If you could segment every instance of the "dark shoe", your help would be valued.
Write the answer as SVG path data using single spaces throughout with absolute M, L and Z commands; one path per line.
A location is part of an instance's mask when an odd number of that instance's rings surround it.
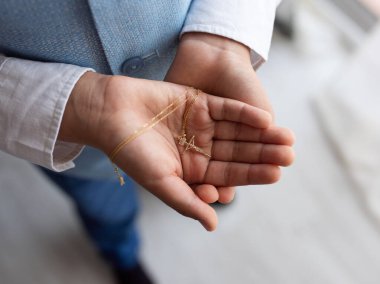
M 116 269 L 114 270 L 117 281 L 118 284 L 153 284 L 152 280 L 150 278 L 144 269 L 140 264 L 137 264 L 137 266 L 133 268 L 129 269 Z

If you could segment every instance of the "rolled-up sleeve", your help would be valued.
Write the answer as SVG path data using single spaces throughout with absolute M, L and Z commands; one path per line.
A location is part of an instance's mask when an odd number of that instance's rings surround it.
M 204 32 L 223 36 L 239 42 L 251 48 L 253 65 L 258 64 L 267 60 L 271 42 L 276 9 L 281 0 L 226 0 L 222 1 L 212 0 L 193 0 L 188 15 L 183 28 L 181 34 L 188 32 Z
M 83 74 L 90 69 L 67 64 L 38 62 L 14 58 L 0 56 L 0 150 L 55 171 L 62 171 L 74 167 L 73 161 L 81 152 L 83 145 L 57 141 L 58 134 L 65 107 L 72 90 L 76 83 Z

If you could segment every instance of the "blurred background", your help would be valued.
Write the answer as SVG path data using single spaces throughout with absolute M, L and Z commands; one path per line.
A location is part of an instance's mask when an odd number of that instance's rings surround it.
M 217 207 L 220 223 L 216 233 L 206 233 L 196 222 L 184 218 L 141 189 L 142 210 L 139 222 L 143 240 L 142 257 L 148 269 L 159 283 L 172 284 L 214 283 L 223 284 L 277 284 L 332 283 L 359 284 L 380 283 L 380 29 L 376 26 L 380 13 L 380 0 L 285 0 L 279 9 L 269 61 L 258 72 L 273 103 L 277 115 L 276 120 L 278 124 L 292 129 L 298 138 L 295 147 L 297 158 L 293 166 L 283 170 L 282 180 L 275 185 L 239 187 L 235 201 L 229 206 Z M 41 284 L 112 283 L 111 274 L 88 240 L 76 218 L 69 200 L 28 163 L 0 153 L 0 284 L 36 283 Z

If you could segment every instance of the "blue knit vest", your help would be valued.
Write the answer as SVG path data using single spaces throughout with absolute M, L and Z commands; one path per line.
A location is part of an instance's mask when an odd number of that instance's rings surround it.
M 68 63 L 93 68 L 99 72 L 110 74 L 121 74 L 152 79 L 162 79 L 172 60 L 180 31 L 192 0 L 12 0 L 2 1 L 0 11 L 0 53 L 11 56 L 40 61 Z

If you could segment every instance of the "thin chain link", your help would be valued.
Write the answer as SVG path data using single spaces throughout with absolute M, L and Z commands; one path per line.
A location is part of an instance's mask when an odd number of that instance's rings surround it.
M 199 94 L 199 90 L 198 89 L 195 95 L 188 96 L 189 89 L 194 90 L 193 88 L 187 88 L 185 94 L 185 101 L 180 96 L 176 99 L 158 114 L 154 117 L 151 120 L 135 131 L 128 137 L 119 143 L 111 153 L 109 156 L 110 159 L 113 164 L 115 174 L 117 175 L 121 186 L 125 184 L 124 178 L 122 176 L 119 171 L 119 169 L 114 163 L 115 158 L 122 148 L 152 128 L 171 114 L 184 104 L 190 100 L 190 105 L 186 107 L 182 125 L 182 134 L 186 136 L 186 130 L 188 115 L 191 107 L 194 103 L 196 99 Z

